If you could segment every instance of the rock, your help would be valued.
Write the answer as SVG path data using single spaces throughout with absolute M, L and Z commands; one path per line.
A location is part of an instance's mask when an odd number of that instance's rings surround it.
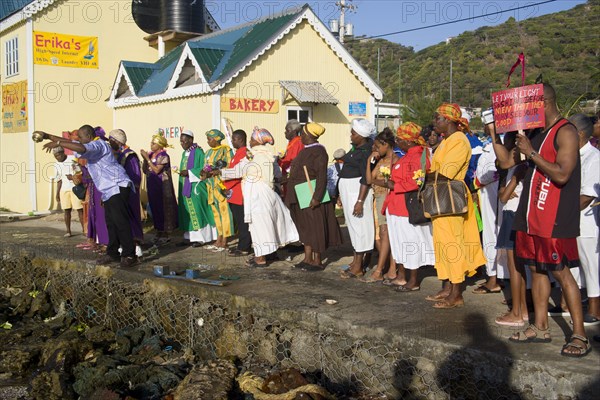
M 21 376 L 27 371 L 30 366 L 34 366 L 37 364 L 37 360 L 39 356 L 39 351 L 27 351 L 17 349 L 0 352 L 0 373 L 12 373 Z
M 93 326 L 85 332 L 86 339 L 95 345 L 99 345 L 101 346 L 115 340 L 115 334 L 101 326 Z
M 228 399 L 228 393 L 232 391 L 235 376 L 237 371 L 233 363 L 229 361 L 221 360 L 216 360 L 196 366 L 192 370 L 177 387 L 173 394 L 173 400 L 190 400 L 203 399 L 207 400 L 214 399 Z
M 53 311 L 52 307 L 48 293 L 42 291 L 32 298 L 30 306 L 28 312 L 24 315 L 31 318 L 35 317 L 38 318 L 45 319 L 53 315 Z
M 53 371 L 41 371 L 40 373 L 33 377 L 30 383 L 30 394 L 33 399 L 46 400 L 64 400 L 77 399 L 69 381 L 69 374 Z
M 298 370 L 290 368 L 288 369 L 276 372 L 270 375 L 265 379 L 261 390 L 266 393 L 271 394 L 282 394 L 299 387 L 310 384 Z

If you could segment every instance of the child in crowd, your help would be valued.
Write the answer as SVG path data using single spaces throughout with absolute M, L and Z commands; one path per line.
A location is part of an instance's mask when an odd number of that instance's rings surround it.
M 72 209 L 77 210 L 83 232 L 83 207 L 80 199 L 74 194 L 72 189 L 75 185 L 72 178 L 79 172 L 78 166 L 73 156 L 67 156 L 62 147 L 55 147 L 52 152 L 56 160 L 55 166 L 56 172 L 55 179 L 57 182 L 57 189 L 56 200 L 64 211 L 64 216 L 66 228 L 66 233 L 64 237 L 72 237 L 71 226 L 71 215 Z

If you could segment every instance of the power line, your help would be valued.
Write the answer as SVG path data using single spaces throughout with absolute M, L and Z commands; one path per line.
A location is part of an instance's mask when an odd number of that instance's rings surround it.
M 432 28 L 439 27 L 461 22 L 470 21 L 476 19 L 500 14 L 536 6 L 545 4 L 557 1 L 555 0 L 547 0 L 541 2 L 530 4 L 509 9 L 480 15 L 446 22 L 435 25 L 431 25 L 403 30 L 394 32 L 367 37 L 350 40 L 346 41 L 349 42 L 367 40 L 389 36 Z

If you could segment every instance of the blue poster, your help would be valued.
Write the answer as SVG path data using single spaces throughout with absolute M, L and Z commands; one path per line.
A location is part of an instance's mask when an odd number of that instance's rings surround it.
M 367 106 L 366 102 L 349 102 L 349 115 L 352 116 L 366 116 L 367 114 Z

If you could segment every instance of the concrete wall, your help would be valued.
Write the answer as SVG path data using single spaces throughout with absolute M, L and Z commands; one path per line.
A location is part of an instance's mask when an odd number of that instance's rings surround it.
M 29 122 L 30 130 L 43 130 L 55 134 L 76 129 L 84 124 L 101 125 L 108 131 L 112 128 L 113 114 L 104 101 L 109 97 L 120 59 L 130 59 L 141 61 L 153 61 L 157 59 L 157 51 L 149 47 L 143 38 L 146 34 L 136 26 L 131 16 L 131 1 L 120 0 L 116 1 L 62 1 L 35 15 L 33 21 L 33 31 L 52 32 L 71 35 L 98 37 L 99 69 L 74 68 L 40 65 L 34 65 L 33 79 L 35 94 L 35 119 Z M 15 211 L 32 211 L 32 201 L 28 201 L 32 191 L 30 181 L 35 175 L 26 175 L 24 180 L 20 173 L 2 182 L 2 186 L 8 185 L 12 190 L 1 190 L 0 205 Z M 47 164 L 53 162 L 53 157 L 43 152 L 41 145 L 35 145 L 37 209 L 44 210 L 48 207 L 51 186 L 48 179 Z M 2 162 L 29 163 L 28 149 L 30 138 L 28 133 L 2 134 Z M 25 26 L 18 28 L 20 39 L 21 74 L 16 80 L 27 79 L 26 58 L 32 55 L 33 48 L 26 48 Z M 4 39 L 12 36 L 2 32 L 2 49 L 4 49 Z

